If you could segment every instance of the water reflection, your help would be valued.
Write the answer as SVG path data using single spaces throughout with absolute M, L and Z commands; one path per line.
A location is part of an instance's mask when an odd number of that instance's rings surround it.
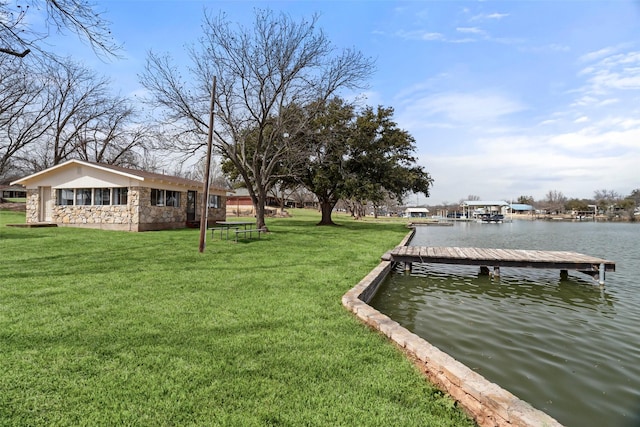
M 477 267 L 462 267 L 414 263 L 411 273 L 405 272 L 401 265 L 398 265 L 387 287 L 387 298 L 395 298 L 394 293 L 406 295 L 400 305 L 407 304 L 406 310 L 419 310 L 428 293 L 439 292 L 462 296 L 469 299 L 490 298 L 500 299 L 509 298 L 520 304 L 543 302 L 547 305 L 568 308 L 596 310 L 603 315 L 612 318 L 616 315 L 614 305 L 616 297 L 609 294 L 585 275 L 586 280 L 572 275 L 566 278 L 555 277 L 550 273 L 533 273 L 519 269 L 502 269 L 502 276 L 492 277 L 479 274 Z

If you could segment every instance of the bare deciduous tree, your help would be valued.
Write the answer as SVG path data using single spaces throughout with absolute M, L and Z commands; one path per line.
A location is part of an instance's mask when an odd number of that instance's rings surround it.
M 551 190 L 547 192 L 545 199 L 545 203 L 548 210 L 560 213 L 564 211 L 564 206 L 567 200 L 567 199 L 562 192 L 555 190 Z
M 0 56 L 0 109 L 0 177 L 10 173 L 10 169 L 18 167 L 17 157 L 21 151 L 40 141 L 50 125 L 49 116 L 52 107 L 52 103 L 47 91 L 47 87 L 38 74 L 27 70 L 24 64 L 9 57 Z M 19 172 L 14 170 L 14 174 Z
M 135 123 L 137 111 L 126 98 L 118 97 L 107 97 L 101 111 L 97 111 L 97 116 L 77 135 L 76 152 L 80 159 L 88 161 L 126 166 L 133 166 L 137 164 L 135 153 L 137 148 L 143 150 L 148 146 L 151 132 L 148 126 Z
M 112 39 L 109 23 L 103 16 L 103 12 L 97 11 L 92 3 L 86 0 L 24 0 L 20 2 L 11 2 L 4 0 L 0 0 L 0 54 L 23 58 L 33 51 L 41 55 L 49 57 L 54 56 L 42 46 L 42 41 L 47 37 L 47 33 L 52 29 L 61 34 L 66 30 L 73 32 L 90 45 L 96 54 L 108 57 L 116 56 L 117 52 L 120 48 Z M 46 28 L 41 30 L 32 28 L 28 15 L 37 13 L 44 9 Z
M 223 13 L 216 17 L 206 14 L 203 25 L 204 33 L 198 48 L 194 47 L 190 51 L 193 65 L 189 70 L 193 80 L 185 81 L 169 57 L 150 53 L 141 81 L 153 96 L 152 102 L 164 109 L 164 124 L 172 126 L 171 142 L 175 150 L 190 154 L 198 152 L 204 144 L 208 130 L 210 86 L 214 75 L 217 79 L 216 118 L 214 143 L 218 153 L 230 161 L 246 184 L 256 209 L 257 227 L 263 227 L 267 192 L 278 178 L 276 173 L 285 154 L 290 154 L 286 135 L 305 125 L 298 122 L 299 116 L 285 113 L 290 105 L 305 106 L 320 99 L 327 99 L 339 90 L 361 88 L 373 69 L 372 61 L 355 50 L 337 51 L 317 26 L 318 16 L 314 15 L 311 20 L 296 22 L 285 13 L 275 14 L 269 10 L 256 10 L 253 28 L 232 25 Z
M 29 68 L 29 72 L 19 76 L 18 83 L 25 86 L 25 94 L 13 104 L 13 109 L 0 113 L 0 120 L 9 119 L 2 128 L 4 133 L 0 137 L 0 156 L 8 158 L 24 172 L 34 172 L 60 163 L 71 158 L 77 158 L 88 161 L 129 166 L 137 166 L 139 154 L 149 145 L 150 131 L 148 126 L 136 123 L 137 111 L 127 99 L 110 93 L 110 81 L 70 60 L 53 60 L 40 64 L 43 68 Z M 4 73 L 0 85 L 5 81 Z
M 54 105 L 50 118 L 52 125 L 48 135 L 46 151 L 47 155 L 47 163 L 43 167 L 55 165 L 70 158 L 78 158 L 89 161 L 132 166 L 135 161 L 131 156 L 135 148 L 144 148 L 149 132 L 148 128 L 134 123 L 136 111 L 127 99 L 110 94 L 110 82 L 107 78 L 99 76 L 94 72 L 69 60 L 62 62 L 51 62 L 48 72 L 49 78 L 48 86 Z

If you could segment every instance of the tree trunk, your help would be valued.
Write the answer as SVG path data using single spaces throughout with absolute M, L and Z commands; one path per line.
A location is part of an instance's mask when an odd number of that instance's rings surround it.
M 324 201 L 320 201 L 320 207 L 322 216 L 320 222 L 316 225 L 336 225 L 332 220 L 331 216 L 333 208 L 336 204 L 334 202 Z
M 252 198 L 254 204 L 254 208 L 256 213 L 256 228 L 261 229 L 268 231 L 265 222 L 265 213 L 266 195 L 266 191 L 258 190 Z

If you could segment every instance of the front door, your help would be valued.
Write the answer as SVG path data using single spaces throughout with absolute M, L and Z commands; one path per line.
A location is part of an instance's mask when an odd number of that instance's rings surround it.
M 52 191 L 51 187 L 39 187 L 39 198 L 40 202 L 39 209 L 39 222 L 51 222 L 52 218 L 52 207 L 53 209 Z
M 187 221 L 194 221 L 195 219 L 196 208 L 197 192 L 195 191 L 191 191 L 191 190 L 187 192 L 187 205 L 186 209 L 187 217 Z

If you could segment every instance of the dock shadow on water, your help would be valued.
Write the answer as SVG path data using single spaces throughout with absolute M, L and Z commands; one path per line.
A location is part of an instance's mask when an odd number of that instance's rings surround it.
M 640 273 L 637 263 L 640 253 L 625 253 L 611 249 L 616 238 L 621 248 L 628 248 L 625 240 L 640 237 L 640 228 L 612 228 L 606 224 L 591 224 L 609 227 L 607 235 L 614 240 L 602 244 L 612 252 L 595 254 L 619 261 L 618 271 L 607 276 L 607 286 L 603 289 L 596 282 L 577 272 L 562 280 L 557 270 L 501 269 L 501 277 L 480 276 L 478 267 L 435 264 L 414 264 L 410 274 L 399 268 L 388 277 L 369 304 L 482 375 L 568 426 L 599 426 L 622 427 L 640 426 L 640 377 L 638 325 L 640 321 L 640 298 L 636 279 Z M 519 235 L 526 236 L 529 228 L 535 227 L 537 239 L 553 245 L 553 238 L 544 239 L 543 232 L 556 236 L 564 230 L 554 225 L 545 231 L 544 226 L 514 223 L 507 229 L 490 227 L 496 238 L 489 239 L 496 248 L 505 237 L 511 247 L 518 247 Z M 458 226 L 435 231 L 425 230 L 427 237 L 416 235 L 422 247 L 430 236 L 434 246 L 464 246 L 455 240 Z M 574 228 L 568 227 L 566 234 L 574 235 L 571 249 L 586 253 L 593 252 L 592 239 L 583 248 Z M 523 239 L 529 243 L 528 249 L 567 250 L 563 247 L 547 246 L 531 248 L 531 239 Z M 473 231 L 466 226 L 461 235 L 468 241 Z M 477 229 L 486 239 L 486 229 Z M 479 246 L 477 241 L 467 246 Z

